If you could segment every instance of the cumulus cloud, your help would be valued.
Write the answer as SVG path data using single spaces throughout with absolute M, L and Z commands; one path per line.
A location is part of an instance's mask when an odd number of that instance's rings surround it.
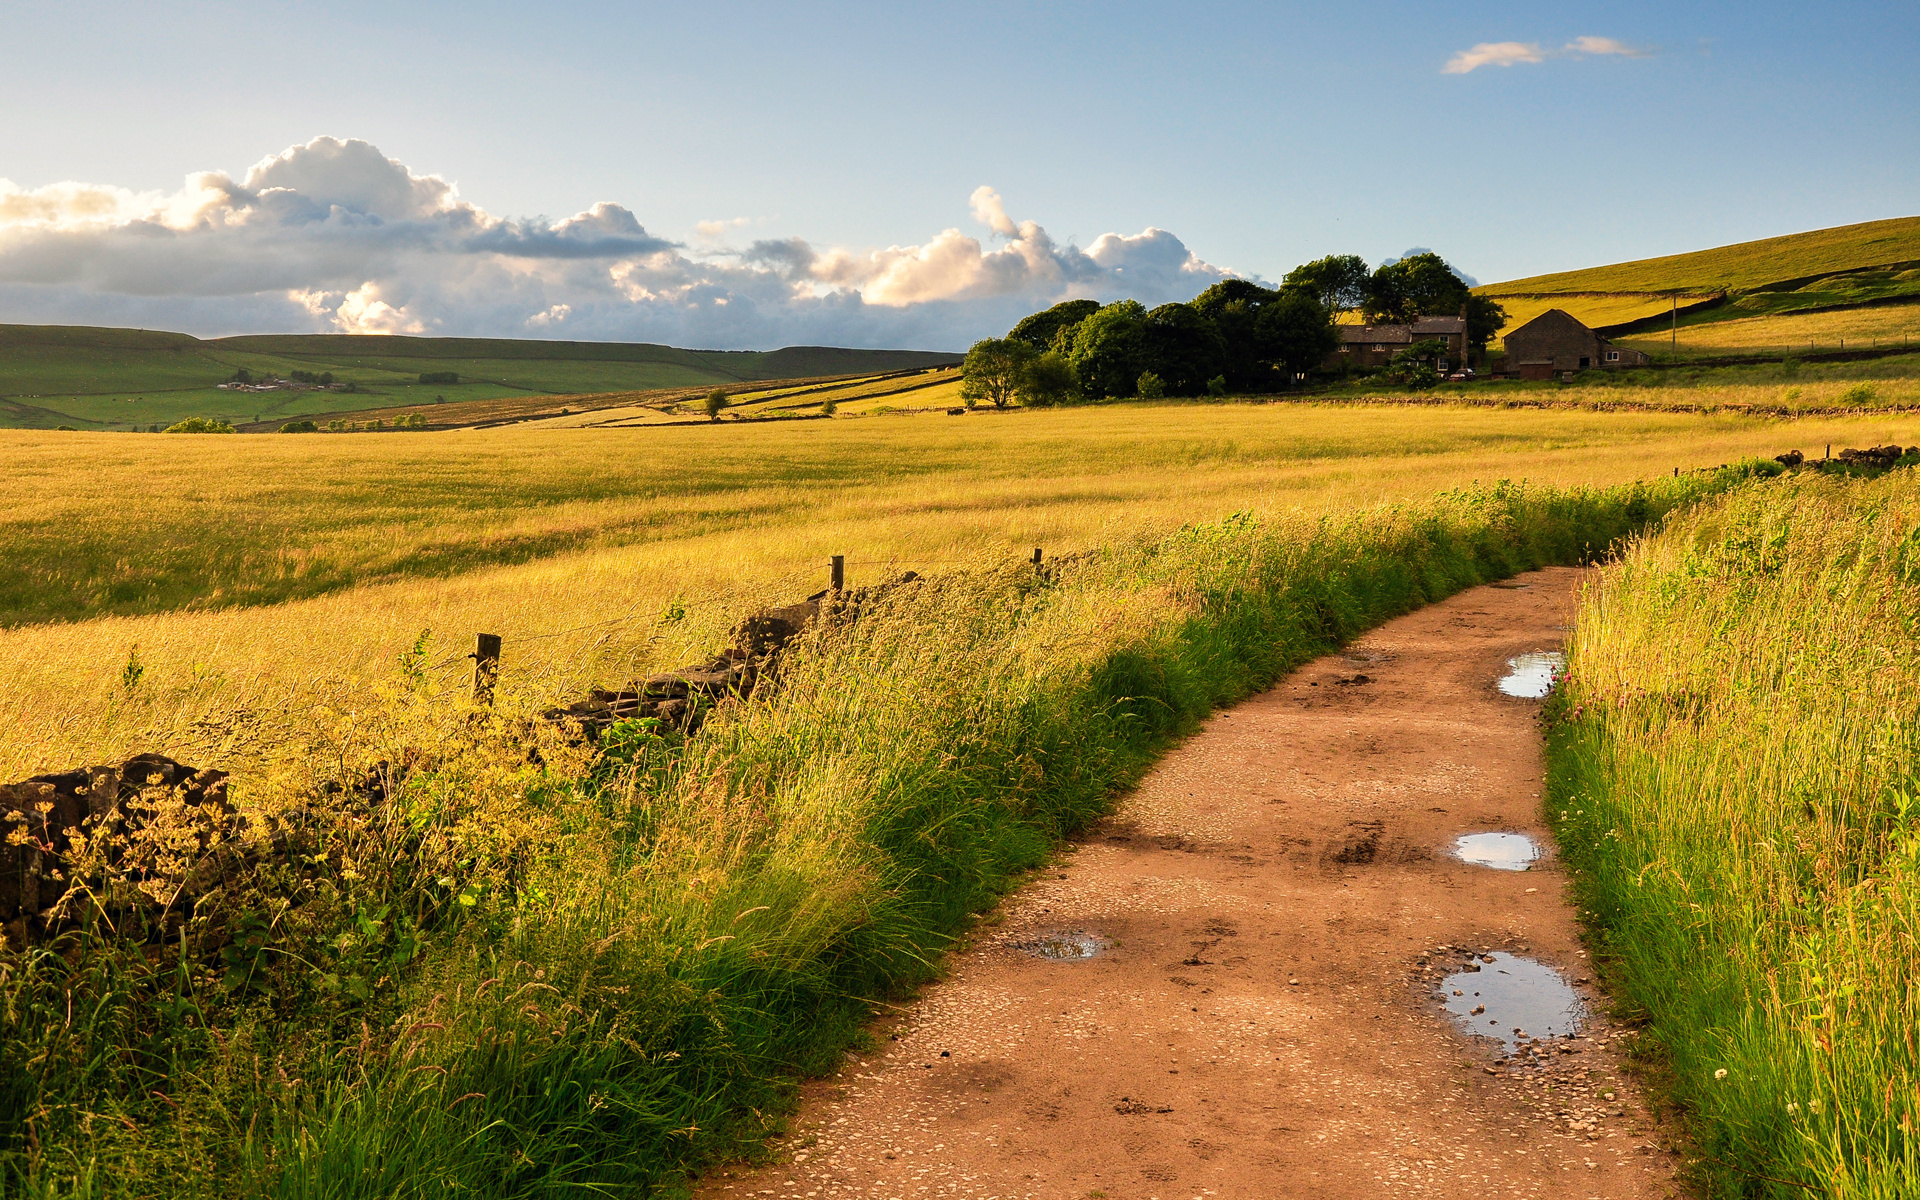
M 1189 298 L 1229 272 L 1202 261 L 1165 229 L 1100 236 L 1085 250 L 1057 244 L 1036 221 L 1014 219 L 991 186 L 971 195 L 970 212 L 996 245 L 951 227 L 918 244 L 873 249 L 815 245 L 800 238 L 754 241 L 742 250 L 722 244 L 746 219 L 702 222 L 692 246 L 654 235 L 629 208 L 603 201 L 565 219 L 510 219 L 486 213 L 439 175 L 418 175 L 366 142 L 322 137 L 262 160 L 237 180 L 222 172 L 197 172 L 171 194 L 68 181 L 30 189 L 0 179 L 0 321 L 133 324 L 199 333 L 294 330 L 661 341 L 713 347 L 765 347 L 801 343 L 957 347 L 1006 328 L 1025 313 L 1067 298 L 1135 298 L 1149 304 Z
M 1467 50 L 1456 52 L 1443 68 L 1443 73 L 1464 74 L 1483 66 L 1493 65 L 1509 67 L 1519 63 L 1537 63 L 1543 61 L 1544 55 L 1540 45 L 1533 43 L 1502 42 L 1498 43 L 1480 43 Z
M 1639 57 L 1649 52 L 1612 38 L 1583 35 L 1575 38 L 1557 50 L 1546 51 L 1537 43 L 1506 42 L 1477 44 L 1467 50 L 1456 52 L 1441 69 L 1445 74 L 1465 74 L 1484 66 L 1510 67 L 1519 64 L 1541 63 L 1550 58 L 1573 58 L 1609 55 Z

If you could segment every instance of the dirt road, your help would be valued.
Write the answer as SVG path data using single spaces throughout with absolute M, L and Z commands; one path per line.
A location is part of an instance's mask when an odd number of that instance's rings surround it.
M 1523 832 L 1549 845 L 1538 811 L 1542 758 L 1535 703 L 1495 690 L 1509 657 L 1560 645 L 1579 573 L 1557 568 L 1469 592 L 1394 622 L 1216 718 L 1164 760 L 1136 792 L 954 956 L 951 976 L 877 1032 L 880 1049 L 813 1086 L 780 1164 L 714 1174 L 701 1196 L 1062 1198 L 1311 1197 L 1668 1197 L 1674 1164 L 1618 1067 L 1618 1034 L 1596 1015 L 1579 1038 L 1540 1039 L 1503 1058 L 1501 1043 L 1466 1037 L 1440 1001 L 1507 970 L 1509 952 L 1557 967 L 1592 1001 L 1563 876 L 1550 855 L 1525 872 L 1468 865 L 1450 854 L 1456 836 L 1483 831 Z

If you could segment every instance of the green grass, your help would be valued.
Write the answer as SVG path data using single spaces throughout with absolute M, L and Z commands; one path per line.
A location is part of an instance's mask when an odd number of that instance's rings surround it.
M 953 360 L 954 356 L 920 352 L 791 347 L 771 352 L 685 350 L 646 344 L 343 335 L 254 335 L 207 340 L 176 334 L 102 328 L 0 325 L 0 426 L 46 428 L 62 423 L 115 430 L 198 415 L 248 421 L 256 415 L 286 417 L 422 403 L 444 394 L 449 402 L 515 395 L 628 391 L 895 370 Z M 256 375 L 327 372 L 361 387 L 359 394 L 313 391 L 238 394 L 214 389 L 243 367 Z M 420 385 L 419 374 L 457 371 L 462 383 Z
M 1581 606 L 1551 736 L 1547 803 L 1609 989 L 1627 1018 L 1644 1023 L 1640 1051 L 1669 1095 L 1691 1111 L 1697 1135 L 1697 1172 L 1712 1197 L 1830 1196 L 1847 1200 L 1891 1200 L 1920 1192 L 1920 1050 L 1913 1039 L 1920 1024 L 1920 478 L 1905 469 L 1873 482 L 1808 476 L 1739 490 L 1721 501 L 1674 517 L 1592 584 Z
M 322 743 L 290 752 L 280 772 L 240 781 L 245 805 L 303 805 L 316 771 L 347 771 L 406 752 L 421 765 L 385 807 L 307 813 L 305 829 L 338 848 L 316 874 L 267 872 L 190 924 L 177 959 L 122 952 L 110 942 L 0 959 L 0 1087 L 0 1188 L 30 1195 L 376 1197 L 581 1195 L 670 1185 L 686 1170 L 755 1148 L 791 1102 L 798 1077 L 834 1065 L 873 1003 L 932 979 L 951 940 L 1200 717 L 1370 627 L 1469 585 L 1548 563 L 1580 561 L 1674 507 L 1734 483 L 1731 470 L 1590 491 L 1500 485 L 1336 517 L 1235 515 L 1151 537 L 1116 538 L 1052 583 L 1013 563 L 949 571 L 865 609 L 856 624 L 817 631 L 787 662 L 775 695 L 718 713 L 698 740 L 679 749 L 636 728 L 615 737 L 616 760 L 596 763 L 550 738 L 530 757 L 511 692 L 498 722 L 471 721 L 450 696 L 400 681 L 388 704 L 342 716 Z M 203 971 L 194 949 L 221 921 L 246 933 Z
M 1863 268 L 1920 262 L 1920 217 L 1904 217 L 1775 237 L 1693 252 L 1563 272 L 1480 286 L 1476 291 L 1486 295 L 1566 293 L 1650 293 L 1679 292 L 1699 294 L 1754 291 L 1783 281 L 1857 271 Z

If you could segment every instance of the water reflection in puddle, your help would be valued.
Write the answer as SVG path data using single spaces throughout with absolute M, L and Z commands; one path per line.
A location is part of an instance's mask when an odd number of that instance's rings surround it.
M 1535 960 L 1498 952 L 1473 958 L 1474 967 L 1448 976 L 1440 985 L 1443 1004 L 1469 1035 L 1498 1038 L 1511 1053 L 1524 1038 L 1539 1039 L 1577 1033 L 1586 1016 L 1585 1005 L 1559 972 Z
M 1037 957 L 1060 961 L 1082 960 L 1098 956 L 1110 947 L 1111 943 L 1095 934 L 1079 930 L 1066 931 L 1049 931 L 1012 944 L 1014 948 Z
M 1520 698 L 1542 698 L 1549 692 L 1557 676 L 1565 670 L 1565 655 L 1559 651 L 1541 651 L 1523 654 L 1509 660 L 1510 673 L 1499 680 L 1497 686 L 1503 694 Z
M 1466 862 L 1495 869 L 1522 871 L 1528 870 L 1540 854 L 1532 839 L 1522 834 L 1494 832 L 1461 835 L 1456 839 L 1453 852 L 1456 857 Z

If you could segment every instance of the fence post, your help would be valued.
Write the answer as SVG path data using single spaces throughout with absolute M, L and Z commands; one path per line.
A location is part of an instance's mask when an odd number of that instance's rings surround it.
M 495 685 L 497 681 L 502 640 L 499 635 L 480 633 L 476 635 L 476 650 L 472 656 L 475 662 L 473 681 L 473 700 L 477 704 L 490 706 L 493 702 Z
M 831 557 L 830 576 L 830 590 L 837 592 L 843 590 L 845 577 L 844 570 L 845 560 L 843 555 L 835 555 Z
M 1032 562 L 1037 570 L 1041 567 L 1043 559 L 1042 548 L 1036 547 L 1033 552 Z

